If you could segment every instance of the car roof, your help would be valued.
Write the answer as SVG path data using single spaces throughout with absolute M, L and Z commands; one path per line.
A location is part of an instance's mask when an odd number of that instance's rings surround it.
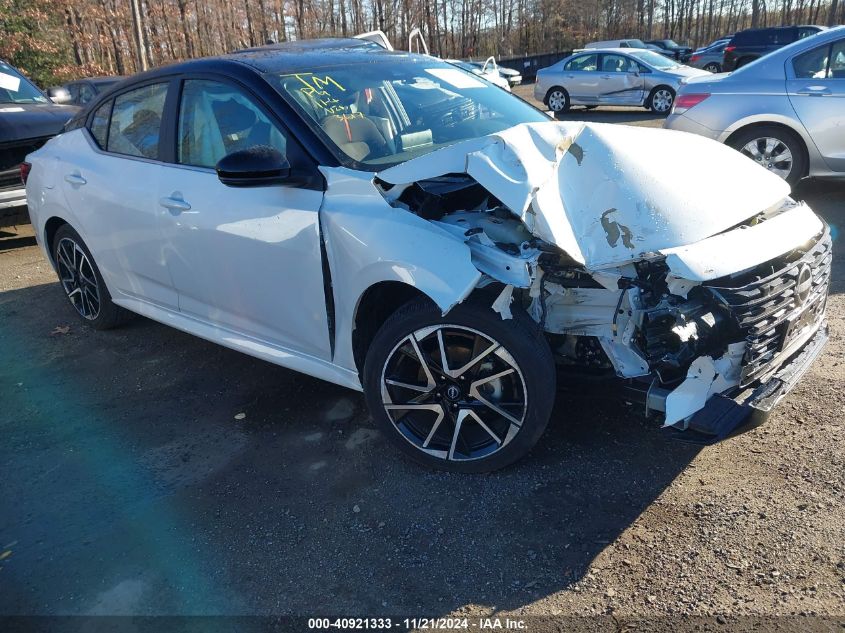
M 177 73 L 218 71 L 224 69 L 251 69 L 259 74 L 270 73 L 290 74 L 300 72 L 311 72 L 318 68 L 336 65 L 346 65 L 380 63 L 402 59 L 411 60 L 432 59 L 428 56 L 402 51 L 390 51 L 371 41 L 354 38 L 324 38 L 280 43 L 241 50 L 218 56 L 199 58 L 164 66 L 133 76 L 132 82 L 156 78 Z
M 585 49 L 575 52 L 572 56 L 583 54 L 592 54 L 605 52 L 626 54 L 635 51 L 648 51 L 648 49 L 640 48 L 631 48 L 609 47 L 604 47 L 600 48 Z
M 101 76 L 99 77 L 85 77 L 69 81 L 66 85 L 72 84 L 76 83 L 87 82 L 94 84 L 108 83 L 112 83 L 121 80 L 125 78 L 124 76 Z

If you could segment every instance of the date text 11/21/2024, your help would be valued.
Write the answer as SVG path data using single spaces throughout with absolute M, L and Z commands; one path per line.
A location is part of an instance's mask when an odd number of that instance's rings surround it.
M 308 628 L 312 630 L 385 630 L 396 628 L 403 630 L 515 630 L 527 630 L 526 622 L 521 619 L 502 618 L 498 617 L 466 618 L 457 618 L 444 617 L 440 618 L 402 618 L 398 619 L 386 618 L 308 618 Z

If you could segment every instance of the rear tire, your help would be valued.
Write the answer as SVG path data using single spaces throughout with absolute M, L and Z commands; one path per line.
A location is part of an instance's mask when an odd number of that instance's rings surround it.
M 713 73 L 721 73 L 721 67 L 719 63 L 715 62 L 712 62 L 705 65 L 703 69 Z
M 758 126 L 740 132 L 730 139 L 729 145 L 765 168 L 787 181 L 791 186 L 795 186 L 807 172 L 807 161 L 803 142 L 793 133 L 779 126 Z
M 85 323 L 99 330 L 111 329 L 127 321 L 129 313 L 113 303 L 105 283 L 90 251 L 77 232 L 69 225 L 65 224 L 57 230 L 53 239 L 53 256 L 61 286 L 69 303 L 78 317 Z
M 756 59 L 755 57 L 743 57 L 737 62 L 736 67 L 738 69 L 748 64 Z
M 389 318 L 374 337 L 365 361 L 363 381 L 367 405 L 376 423 L 389 440 L 413 460 L 430 467 L 453 472 L 474 473 L 493 471 L 508 466 L 525 455 L 537 443 L 547 425 L 555 398 L 555 367 L 550 349 L 537 324 L 523 311 L 512 307 L 512 318 L 506 320 L 487 306 L 468 303 L 458 305 L 444 317 L 436 306 L 428 300 L 416 299 L 406 304 Z
M 675 91 L 668 86 L 662 85 L 654 88 L 647 99 L 648 108 L 653 112 L 660 115 L 668 115 L 671 110 L 675 97 Z
M 553 113 L 558 114 L 564 113 L 570 109 L 570 99 L 568 93 L 563 87 L 555 86 L 548 91 L 545 98 L 545 103 Z

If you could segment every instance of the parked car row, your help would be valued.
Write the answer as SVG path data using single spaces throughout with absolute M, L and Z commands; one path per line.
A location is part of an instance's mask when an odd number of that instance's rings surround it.
M 694 133 L 728 144 L 792 184 L 806 176 L 845 176 L 845 27 L 837 27 L 813 34 L 768 54 L 728 74 L 706 75 L 688 79 L 681 85 L 671 114 L 665 122 L 665 127 Z

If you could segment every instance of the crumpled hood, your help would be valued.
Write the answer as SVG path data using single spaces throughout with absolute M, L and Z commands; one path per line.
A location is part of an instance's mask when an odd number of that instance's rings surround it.
M 405 184 L 450 173 L 467 173 L 519 217 L 534 235 L 561 248 L 590 270 L 627 264 L 665 249 L 691 244 L 726 230 L 778 204 L 790 193 L 787 183 L 732 149 L 712 140 L 682 132 L 607 124 L 551 121 L 547 123 L 522 124 L 498 133 L 456 144 L 380 172 L 379 179 L 392 184 Z

